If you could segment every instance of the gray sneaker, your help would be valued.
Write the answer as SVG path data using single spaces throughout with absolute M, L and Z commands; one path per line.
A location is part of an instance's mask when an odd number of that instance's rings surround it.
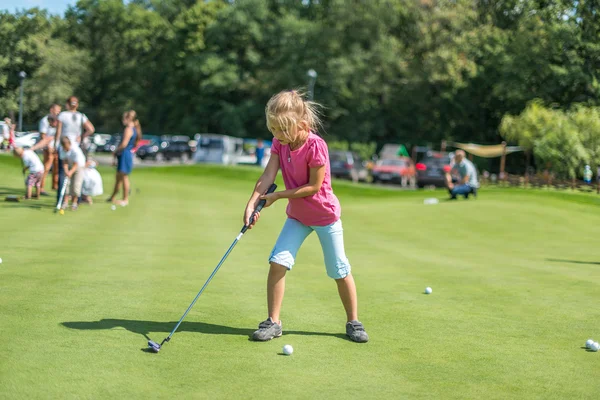
M 256 341 L 267 341 L 282 335 L 282 328 L 280 324 L 276 323 L 269 317 L 268 319 L 264 321 L 259 324 L 259 329 L 254 332 L 251 338 Z
M 352 320 L 346 324 L 346 335 L 353 341 L 359 343 L 365 343 L 369 340 L 369 336 L 366 332 L 362 323 L 356 320 Z

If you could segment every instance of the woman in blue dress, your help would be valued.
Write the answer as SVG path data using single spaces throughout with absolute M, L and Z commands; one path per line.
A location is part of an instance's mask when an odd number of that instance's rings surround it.
M 141 126 L 134 110 L 129 110 L 123 114 L 122 122 L 125 127 L 122 139 L 119 145 L 113 154 L 117 159 L 117 169 L 116 180 L 113 192 L 108 201 L 113 203 L 122 185 L 123 190 L 123 199 L 116 203 L 124 206 L 128 206 L 128 198 L 130 191 L 130 187 L 129 176 L 133 168 L 133 150 L 139 142 L 142 136 Z

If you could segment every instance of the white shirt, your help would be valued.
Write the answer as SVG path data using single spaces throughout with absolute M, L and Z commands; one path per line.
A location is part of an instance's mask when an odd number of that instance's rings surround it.
M 78 167 L 82 169 L 85 168 L 85 157 L 81 149 L 77 146 L 72 145 L 70 150 L 68 152 L 64 150 L 61 145 L 59 152 L 59 156 L 60 160 L 65 161 L 69 164 L 70 168 L 75 163 L 77 163 Z
M 62 124 L 62 128 L 61 135 L 69 137 L 71 139 L 71 143 L 76 146 L 79 146 L 78 138 L 82 135 L 83 131 L 83 126 L 88 120 L 87 116 L 79 112 L 64 111 L 59 114 L 58 119 Z
M 44 172 L 44 167 L 41 161 L 35 152 L 31 150 L 24 150 L 22 158 L 23 165 L 28 168 L 30 173 L 37 173 Z
M 56 127 L 52 127 L 49 125 L 48 116 L 46 115 L 45 117 L 40 120 L 39 127 L 38 131 L 39 130 L 40 134 L 44 134 L 50 137 L 54 137 L 56 133 Z
M 10 129 L 8 125 L 3 122 L 0 122 L 0 126 L 2 129 L 2 135 L 4 139 L 8 140 L 10 136 Z

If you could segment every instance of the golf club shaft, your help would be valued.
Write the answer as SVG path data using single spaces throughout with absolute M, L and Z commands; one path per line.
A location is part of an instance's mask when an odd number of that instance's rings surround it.
M 227 251 L 211 274 L 194 299 L 169 335 L 161 343 L 169 342 L 171 338 L 194 305 L 205 289 L 217 272 L 233 249 L 242 237 L 249 227 L 248 225 L 244 225 L 242 229 Z M 249 226 L 254 222 L 257 213 L 259 213 L 266 204 L 266 200 L 260 200 L 252 214 L 249 220 Z M 276 184 L 272 184 L 267 191 L 266 194 L 272 193 L 276 190 L 277 186 Z
M 68 186 L 69 178 L 67 177 L 66 176 L 62 186 L 61 191 L 59 198 L 59 200 L 56 207 L 57 211 L 62 205 L 62 204 L 66 190 L 67 184 Z
M 169 335 L 163 342 L 167 341 L 168 342 L 174 333 L 175 333 L 182 322 L 192 308 L 207 286 L 215 275 L 235 246 L 239 241 L 243 235 L 241 232 L 236 238 L 227 251 L 221 260 L 211 274 L 194 299 Z

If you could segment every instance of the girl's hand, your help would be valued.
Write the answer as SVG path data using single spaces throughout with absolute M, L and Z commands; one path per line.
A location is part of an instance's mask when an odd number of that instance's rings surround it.
M 250 223 L 250 218 L 251 218 L 254 211 L 254 207 L 249 207 L 245 210 L 243 222 L 244 222 L 245 227 L 246 225 L 250 230 L 255 225 L 258 220 L 260 216 L 259 212 L 256 213 L 253 220 L 251 224 Z
M 279 199 L 279 195 L 276 193 L 271 193 L 264 195 L 260 196 L 260 200 L 266 200 L 266 202 L 264 206 L 264 208 L 268 207 L 274 203 L 275 201 Z

